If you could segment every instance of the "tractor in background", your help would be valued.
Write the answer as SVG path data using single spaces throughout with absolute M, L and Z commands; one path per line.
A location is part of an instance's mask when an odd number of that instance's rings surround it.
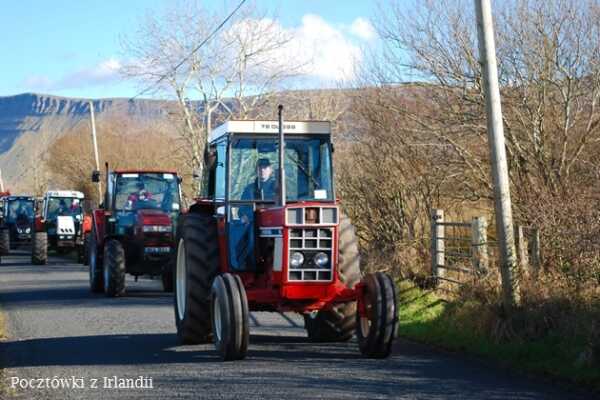
M 161 276 L 164 290 L 173 291 L 174 232 L 181 205 L 180 179 L 175 171 L 117 170 L 110 170 L 106 164 L 106 188 L 103 203 L 92 212 L 92 230 L 89 239 L 89 260 L 90 288 L 92 292 L 104 292 L 106 296 L 111 297 L 125 295 L 125 274 L 131 274 L 137 279 L 140 275 Z M 92 182 L 100 182 L 100 171 L 93 171 Z
M 0 249 L 3 254 L 7 254 L 12 249 L 24 246 L 31 244 L 34 219 L 35 197 L 23 195 L 23 196 L 6 195 L 0 199 L 1 206 L 0 229 Z
M 10 237 L 8 229 L 3 229 L 4 225 L 4 218 L 5 198 L 11 195 L 9 191 L 5 191 L 0 193 L 0 257 L 9 254 L 10 250 Z
M 83 210 L 84 194 L 78 191 L 64 190 L 53 190 L 47 192 L 38 204 L 35 220 L 35 230 L 32 242 L 32 264 L 41 266 L 47 262 L 48 251 L 53 251 L 62 254 L 75 250 L 79 262 L 83 262 L 84 250 L 84 227 L 86 223 Z
M 390 354 L 398 320 L 395 285 L 390 276 L 381 272 L 363 275 L 360 269 L 358 241 L 349 218 L 341 210 L 334 189 L 330 122 L 283 122 L 280 105 L 278 121 L 228 121 L 211 132 L 205 156 L 203 194 L 180 218 L 178 224 L 174 303 L 175 320 L 179 341 L 183 343 L 202 343 L 212 340 L 223 361 L 245 358 L 249 342 L 249 311 L 297 312 L 303 314 L 309 340 L 319 342 L 347 341 L 356 333 L 360 352 L 367 357 L 384 358 Z

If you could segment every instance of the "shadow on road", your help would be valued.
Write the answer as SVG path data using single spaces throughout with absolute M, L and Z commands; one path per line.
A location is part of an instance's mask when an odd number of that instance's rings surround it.
M 175 333 L 156 334 L 100 335 L 32 339 L 16 341 L 0 342 L 0 352 L 5 360 L 5 366 L 9 368 L 51 366 L 90 365 L 130 365 L 160 363 L 185 363 L 214 362 L 219 360 L 212 343 L 193 346 L 178 346 Z M 355 343 L 313 344 L 304 337 L 259 335 L 252 335 L 248 358 L 258 362 L 263 361 L 270 362 L 275 359 L 284 360 L 311 360 L 318 362 L 337 360 L 357 360 L 361 358 Z
M 80 280 L 56 282 L 62 287 L 35 289 L 26 289 L 10 291 L 0 291 L 0 301 L 7 310 L 16 307 L 50 309 L 73 306 L 79 308 L 123 307 L 140 306 L 152 307 L 172 304 L 172 294 L 146 288 L 129 288 L 125 296 L 117 298 L 109 298 L 101 294 L 91 293 L 89 289 L 81 286 Z

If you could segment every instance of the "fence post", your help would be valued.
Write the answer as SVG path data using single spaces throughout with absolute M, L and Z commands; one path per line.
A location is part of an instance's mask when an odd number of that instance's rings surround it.
M 439 224 L 444 222 L 444 212 L 440 209 L 433 209 L 431 215 L 431 258 L 432 276 L 436 279 L 445 275 L 445 271 L 443 268 L 445 264 L 444 243 L 444 226 Z
M 471 238 L 472 236 L 471 244 L 472 264 L 473 268 L 476 273 L 484 273 L 487 271 L 489 264 L 487 241 L 487 221 L 485 217 L 476 217 L 472 219 L 471 226 Z
M 532 273 L 534 277 L 537 277 L 539 270 L 541 266 L 540 241 L 540 235 L 539 228 L 533 228 L 531 235 L 531 261 Z
M 527 240 L 524 233 L 524 227 L 520 225 L 516 228 L 517 245 L 518 251 L 518 261 L 520 272 L 520 274 L 528 277 L 532 277 L 531 271 L 529 267 L 528 246 Z

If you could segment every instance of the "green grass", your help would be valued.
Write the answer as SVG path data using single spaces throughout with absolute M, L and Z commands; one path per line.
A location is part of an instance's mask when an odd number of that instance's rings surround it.
M 584 385 L 596 390 L 600 390 L 600 368 L 581 367 L 575 362 L 585 347 L 582 340 L 549 335 L 534 341 L 522 341 L 497 343 L 485 332 L 481 332 L 480 324 L 475 323 L 482 317 L 482 308 L 474 304 L 464 304 L 450 303 L 441 299 L 434 293 L 421 290 L 404 281 L 400 286 L 400 336 L 416 341 L 435 345 L 448 350 L 480 356 L 493 360 L 502 365 L 521 372 L 556 378 Z

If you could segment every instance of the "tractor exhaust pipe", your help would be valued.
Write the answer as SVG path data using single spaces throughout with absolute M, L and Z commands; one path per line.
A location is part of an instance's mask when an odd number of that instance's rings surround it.
M 279 205 L 283 207 L 286 205 L 286 198 L 285 175 L 284 165 L 285 151 L 284 135 L 283 124 L 283 105 L 280 104 L 278 107 L 278 119 L 279 141 L 279 146 L 278 150 L 279 154 Z

